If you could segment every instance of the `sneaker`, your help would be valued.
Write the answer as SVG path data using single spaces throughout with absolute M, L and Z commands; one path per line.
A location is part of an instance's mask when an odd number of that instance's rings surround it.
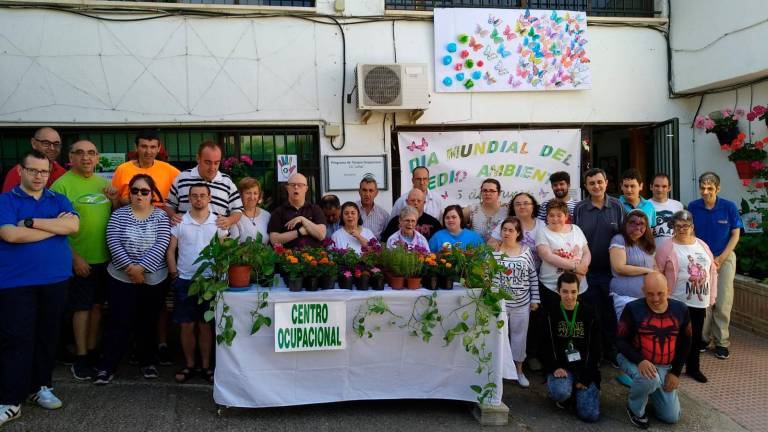
M 173 365 L 173 363 L 168 346 L 165 344 L 160 344 L 158 347 L 157 357 L 159 365 L 164 366 L 169 366 Z
M 730 355 L 728 348 L 719 346 L 715 346 L 715 357 L 722 360 L 729 359 Z
M 627 374 L 623 373 L 622 373 L 615 377 L 617 382 L 626 387 L 631 388 L 633 381 Z
M 527 361 L 528 367 L 530 370 L 536 372 L 536 371 L 540 371 L 542 368 L 541 362 L 536 358 L 529 358 Z
M 93 383 L 96 385 L 105 385 L 110 383 L 113 378 L 113 375 L 108 373 L 106 370 L 98 370 L 94 379 Z
M 149 366 L 142 367 L 140 370 L 142 374 L 145 379 L 155 379 L 159 378 L 159 374 L 155 366 L 153 365 L 147 365 Z
M 627 412 L 631 423 L 635 426 L 641 429 L 647 429 L 649 426 L 649 421 L 647 415 L 639 416 L 634 414 L 629 406 L 627 406 Z
M 690 372 L 686 372 L 687 374 L 695 380 L 701 383 L 707 383 L 708 381 L 707 377 L 699 370 L 699 371 Z
M 42 386 L 38 392 L 32 395 L 28 398 L 28 402 L 36 404 L 43 408 L 51 410 L 61 408 L 62 404 L 61 400 L 54 395 L 51 387 Z
M 93 370 L 86 360 L 85 356 L 80 356 L 70 368 L 72 374 L 74 379 L 80 381 L 84 381 L 93 379 Z
M 21 413 L 21 405 L 0 405 L 0 426 L 7 422 L 20 417 Z
M 519 386 L 523 388 L 529 388 L 530 384 L 529 380 L 527 378 L 523 373 L 522 371 L 518 373 L 518 377 L 517 381 Z

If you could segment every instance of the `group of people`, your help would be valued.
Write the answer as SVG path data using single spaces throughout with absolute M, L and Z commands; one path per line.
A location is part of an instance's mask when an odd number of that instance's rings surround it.
M 259 181 L 248 176 L 237 183 L 219 170 L 223 148 L 210 140 L 199 145 L 196 167 L 182 171 L 158 159 L 160 140 L 155 130 L 136 135 L 136 159 L 120 164 L 110 181 L 94 173 L 100 156 L 95 144 L 84 139 L 69 146 L 69 171 L 57 164 L 63 143 L 54 128 L 40 128 L 31 140 L 32 147 L 7 174 L 0 199 L 0 296 L 0 424 L 19 416 L 25 399 L 51 410 L 62 406 L 50 382 L 63 315 L 70 311 L 76 357 L 70 371 L 75 379 L 108 385 L 122 359 L 132 351 L 145 379 L 158 378 L 157 364 L 170 364 L 167 345 L 168 317 L 178 324 L 184 363 L 174 376 L 180 384 L 196 376 L 213 382 L 213 331 L 202 317 L 207 306 L 188 294 L 199 253 L 215 236 L 257 240 L 286 247 L 319 246 L 328 238 L 336 248 L 351 248 L 359 253 L 373 238 L 390 247 L 400 243 L 436 252 L 445 247 L 493 246 L 498 261 L 507 268 L 494 282 L 513 296 L 507 304 L 510 340 L 521 386 L 529 385 L 522 366 L 546 372 L 550 395 L 560 407 L 571 403 L 582 420 L 595 422 L 599 416 L 600 360 L 622 368 L 630 390 L 628 413 L 635 426 L 648 427 L 645 406 L 650 397 L 660 420 L 674 423 L 680 412 L 676 391 L 683 364 L 691 377 L 705 383 L 698 356 L 712 341 L 717 358 L 728 359 L 728 332 L 735 268 L 734 252 L 742 222 L 734 204 L 719 197 L 719 179 L 715 173 L 702 173 L 699 183 L 702 198 L 684 206 L 669 198 L 670 180 L 664 173 L 653 177 L 651 201 L 640 196 L 644 181 L 638 170 L 630 169 L 621 178 L 622 197 L 616 199 L 606 194 L 607 176 L 600 168 L 587 171 L 582 182 L 589 196 L 580 202 L 569 198 L 570 178 L 566 172 L 554 172 L 549 179 L 555 198 L 540 205 L 529 192 L 516 193 L 508 204 L 501 202 L 501 182 L 491 178 L 482 181 L 479 204 L 443 206 L 442 198 L 429 188 L 429 169 L 422 166 L 412 170 L 412 188 L 397 199 L 390 213 L 376 203 L 379 188 L 373 177 L 360 180 L 358 201 L 341 203 L 337 195 L 324 195 L 317 206 L 307 200 L 308 179 L 297 172 L 285 184 L 288 199 L 269 212 L 261 207 L 263 192 Z M 102 306 L 108 304 L 110 318 L 100 339 Z M 175 298 L 172 316 L 165 309 L 167 291 Z

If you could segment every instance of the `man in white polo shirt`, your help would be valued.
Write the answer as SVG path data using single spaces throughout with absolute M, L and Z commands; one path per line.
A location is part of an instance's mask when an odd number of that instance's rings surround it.
M 443 200 L 439 195 L 429 189 L 429 169 L 423 166 L 420 166 L 413 169 L 412 174 L 412 181 L 413 189 L 417 189 L 423 192 L 425 196 L 424 207 L 424 212 L 438 220 L 442 220 Z M 390 214 L 390 218 L 399 218 L 400 212 L 407 204 L 409 191 L 405 193 L 394 203 L 393 208 Z
M 183 383 L 194 375 L 196 347 L 199 347 L 203 378 L 212 381 L 213 375 L 210 362 L 213 339 L 211 324 L 204 320 L 203 315 L 209 307 L 209 302 L 198 303 L 198 296 L 188 296 L 188 291 L 199 264 L 195 262 L 201 252 L 218 232 L 220 238 L 225 238 L 228 233 L 217 227 L 217 216 L 208 208 L 211 201 L 211 189 L 206 183 L 200 183 L 189 186 L 189 195 L 190 209 L 182 218 L 180 222 L 172 227 L 170 244 L 166 255 L 169 273 L 172 278 L 175 296 L 174 321 L 180 325 L 180 338 L 185 360 L 185 366 L 177 372 L 175 378 L 177 382 Z M 195 328 L 197 326 L 199 334 L 195 338 Z M 178 248 L 178 261 L 175 257 Z

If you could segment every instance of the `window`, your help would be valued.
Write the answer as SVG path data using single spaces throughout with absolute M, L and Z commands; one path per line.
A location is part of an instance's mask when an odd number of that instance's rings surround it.
M 657 14 L 654 8 L 654 0 L 385 0 L 386 9 L 393 10 L 432 10 L 436 8 L 515 8 L 548 9 L 570 10 L 585 11 L 590 16 L 635 17 L 653 17 Z

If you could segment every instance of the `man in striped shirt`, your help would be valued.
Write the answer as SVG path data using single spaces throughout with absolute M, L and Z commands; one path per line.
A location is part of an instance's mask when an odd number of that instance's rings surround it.
M 390 219 L 388 212 L 375 203 L 375 199 L 378 194 L 378 190 L 377 181 L 372 177 L 364 177 L 359 184 L 359 191 L 360 199 L 357 203 L 360 210 L 360 215 L 363 221 L 363 227 L 370 229 L 374 234 L 378 238 Z
M 213 141 L 204 141 L 199 147 L 197 154 L 198 165 L 179 174 L 174 181 L 167 199 L 166 209 L 174 225 L 181 222 L 183 216 L 191 207 L 189 196 L 190 186 L 200 183 L 206 183 L 211 188 L 211 197 L 210 208 L 213 213 L 217 215 L 216 224 L 219 229 L 227 229 L 238 221 L 242 214 L 242 203 L 238 189 L 229 176 L 220 172 L 219 168 L 222 158 L 222 148 Z
M 573 218 L 573 214 L 577 201 L 573 199 L 569 199 L 570 183 L 570 175 L 564 171 L 559 171 L 551 174 L 549 178 L 550 184 L 551 187 L 556 200 L 566 203 L 570 222 Z M 539 208 L 538 219 L 546 222 L 547 209 L 548 205 L 548 201 L 544 201 Z

